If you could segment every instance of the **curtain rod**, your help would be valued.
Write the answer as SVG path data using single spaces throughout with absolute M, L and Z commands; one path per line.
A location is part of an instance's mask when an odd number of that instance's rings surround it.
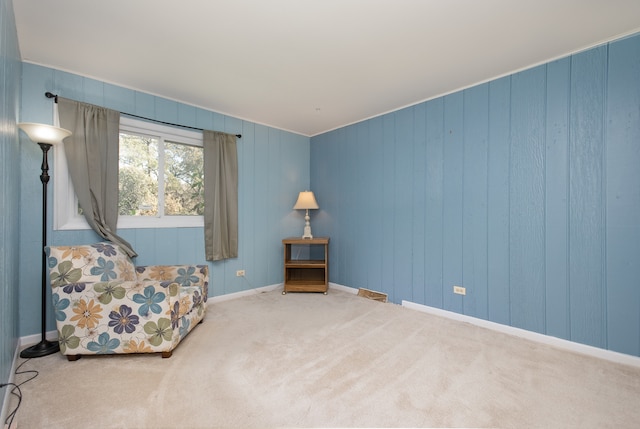
M 177 124 L 172 123 L 158 120 L 145 117 L 124 112 L 119 113 L 129 116 L 162 124 L 172 126 L 184 128 L 201 131 L 205 131 L 201 128 L 193 127 L 185 125 Z M 58 101 L 58 95 L 50 92 L 46 92 L 45 95 L 48 98 L 54 98 L 54 102 L 57 103 Z M 242 138 L 242 134 L 234 134 L 238 138 Z

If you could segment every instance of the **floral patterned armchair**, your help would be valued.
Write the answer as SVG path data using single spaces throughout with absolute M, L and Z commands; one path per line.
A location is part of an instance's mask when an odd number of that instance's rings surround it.
M 135 267 L 129 257 L 115 243 L 104 242 L 90 245 L 70 246 L 49 246 L 45 248 L 49 263 L 53 304 L 61 353 L 74 361 L 84 354 L 147 353 L 161 352 L 164 358 L 170 357 L 173 350 L 188 333 L 204 318 L 208 291 L 208 265 L 144 266 Z

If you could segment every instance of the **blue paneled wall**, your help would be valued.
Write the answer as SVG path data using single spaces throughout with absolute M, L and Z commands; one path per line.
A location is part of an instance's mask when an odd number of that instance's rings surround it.
M 9 380 L 12 363 L 18 339 L 18 299 L 20 274 L 18 270 L 19 264 L 19 227 L 20 211 L 19 202 L 20 180 L 20 150 L 16 125 L 18 113 L 21 66 L 12 2 L 7 0 L 0 0 L 0 178 L 0 382 L 5 383 Z M 3 388 L 0 392 L 0 404 L 9 394 L 10 388 Z
M 136 91 L 56 70 L 31 64 L 23 64 L 22 121 L 52 123 L 53 101 L 43 95 L 47 91 L 69 98 L 149 118 L 173 123 L 243 135 L 238 141 L 239 181 L 239 258 L 210 264 L 210 296 L 216 296 L 281 283 L 283 278 L 282 260 L 283 254 L 281 241 L 282 237 L 300 234 L 304 222 L 302 214 L 292 209 L 299 192 L 309 188 L 310 138 L 253 123 Z M 39 311 L 41 197 L 40 166 L 42 155 L 36 144 L 27 145 L 22 160 L 22 188 L 20 204 L 24 212 L 21 219 L 20 336 L 39 333 L 39 319 L 30 317 Z M 119 231 L 132 245 L 139 255 L 135 262 L 139 265 L 185 263 L 205 263 L 203 228 L 174 228 L 170 229 L 128 229 Z M 50 220 L 50 243 L 58 245 L 89 243 L 101 240 L 93 231 L 53 231 Z M 246 277 L 235 277 L 238 269 L 246 270 Z M 53 317 L 49 317 L 49 329 L 54 329 Z M 52 191 L 50 201 L 56 197 Z
M 410 301 L 640 357 L 640 34 L 537 67 L 311 138 L 311 184 L 321 207 L 312 220 L 315 235 L 331 235 L 330 281 L 351 287 L 363 287 L 388 293 L 392 302 Z M 466 296 L 452 294 L 453 285 L 466 286 Z

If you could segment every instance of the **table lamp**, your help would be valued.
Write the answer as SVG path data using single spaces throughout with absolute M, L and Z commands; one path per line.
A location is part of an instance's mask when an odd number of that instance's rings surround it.
M 302 238 L 305 239 L 311 239 L 313 238 L 311 230 L 309 213 L 309 209 L 318 209 L 319 207 L 314 195 L 312 191 L 304 191 L 299 193 L 298 199 L 293 208 L 297 210 L 302 209 L 306 210 L 305 219 L 305 225 Z

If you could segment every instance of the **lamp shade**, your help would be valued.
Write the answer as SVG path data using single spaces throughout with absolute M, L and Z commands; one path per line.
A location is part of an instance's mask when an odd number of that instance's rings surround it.
M 298 199 L 293 208 L 296 209 L 318 209 L 319 207 L 314 195 L 312 191 L 304 191 L 299 193 Z
M 36 123 L 19 123 L 18 127 L 24 131 L 33 142 L 38 143 L 57 144 L 61 143 L 63 139 L 71 135 L 71 131 L 61 128 L 49 125 Z

